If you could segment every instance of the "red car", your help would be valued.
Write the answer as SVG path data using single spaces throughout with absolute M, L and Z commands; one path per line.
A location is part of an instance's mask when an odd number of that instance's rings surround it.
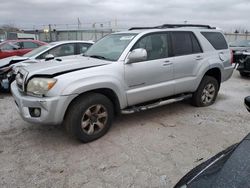
M 35 40 L 8 40 L 1 43 L 0 44 L 0 59 L 12 56 L 21 56 L 40 46 L 47 44 L 43 42 Z

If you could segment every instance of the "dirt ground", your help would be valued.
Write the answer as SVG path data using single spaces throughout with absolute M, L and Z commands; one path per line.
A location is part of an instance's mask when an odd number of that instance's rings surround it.
M 250 131 L 250 115 L 246 110 L 243 104 L 244 97 L 250 95 L 250 79 L 242 79 L 236 71 L 232 78 L 222 85 L 217 101 L 214 105 L 204 108 L 196 108 L 189 105 L 188 101 L 180 102 L 140 113 L 129 115 L 124 115 L 117 118 L 108 134 L 98 140 L 88 144 L 82 144 L 67 135 L 65 131 L 59 126 L 32 125 L 23 121 L 17 112 L 11 95 L 5 94 L 0 94 L 0 187 L 81 187 L 92 188 L 105 187 L 109 188 L 116 187 L 172 187 L 184 174 L 197 165 L 230 145 L 239 141 Z

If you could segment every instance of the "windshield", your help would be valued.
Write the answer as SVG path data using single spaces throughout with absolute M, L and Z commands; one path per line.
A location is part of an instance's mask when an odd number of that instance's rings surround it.
M 29 58 L 35 56 L 48 49 L 53 45 L 49 44 L 48 45 L 44 45 L 37 48 L 23 55 L 23 57 L 28 57 Z
M 228 46 L 235 47 L 250 47 L 250 41 L 248 40 L 244 40 L 242 41 L 237 41 L 230 43 L 230 45 Z
M 90 47 L 89 50 L 83 55 L 95 58 L 103 59 L 113 61 L 117 61 L 121 55 L 124 50 L 130 42 L 135 36 L 137 34 L 133 34 L 126 33 L 122 34 L 112 34 L 105 37 L 100 40 Z

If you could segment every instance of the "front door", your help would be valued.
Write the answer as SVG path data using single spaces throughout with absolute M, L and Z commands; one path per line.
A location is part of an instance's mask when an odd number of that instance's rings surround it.
M 168 56 L 169 52 L 168 33 L 153 33 L 149 35 L 144 36 L 140 39 L 138 41 L 131 50 L 131 51 L 138 48 L 144 48 L 147 52 L 147 60 L 130 64 L 125 64 L 125 81 L 127 85 L 127 91 L 126 91 L 128 103 L 129 106 L 147 101 L 148 101 L 168 96 L 173 95 L 174 91 L 173 74 L 173 65 L 170 58 Z

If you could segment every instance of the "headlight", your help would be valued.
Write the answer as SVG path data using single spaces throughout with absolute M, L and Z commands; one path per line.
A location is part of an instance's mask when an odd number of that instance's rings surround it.
M 22 66 L 14 66 L 13 69 L 14 74 L 17 74 L 19 70 L 21 67 Z
M 27 92 L 35 95 L 45 95 L 55 84 L 57 80 L 58 79 L 52 78 L 35 78 L 31 79 L 28 83 L 27 88 Z

